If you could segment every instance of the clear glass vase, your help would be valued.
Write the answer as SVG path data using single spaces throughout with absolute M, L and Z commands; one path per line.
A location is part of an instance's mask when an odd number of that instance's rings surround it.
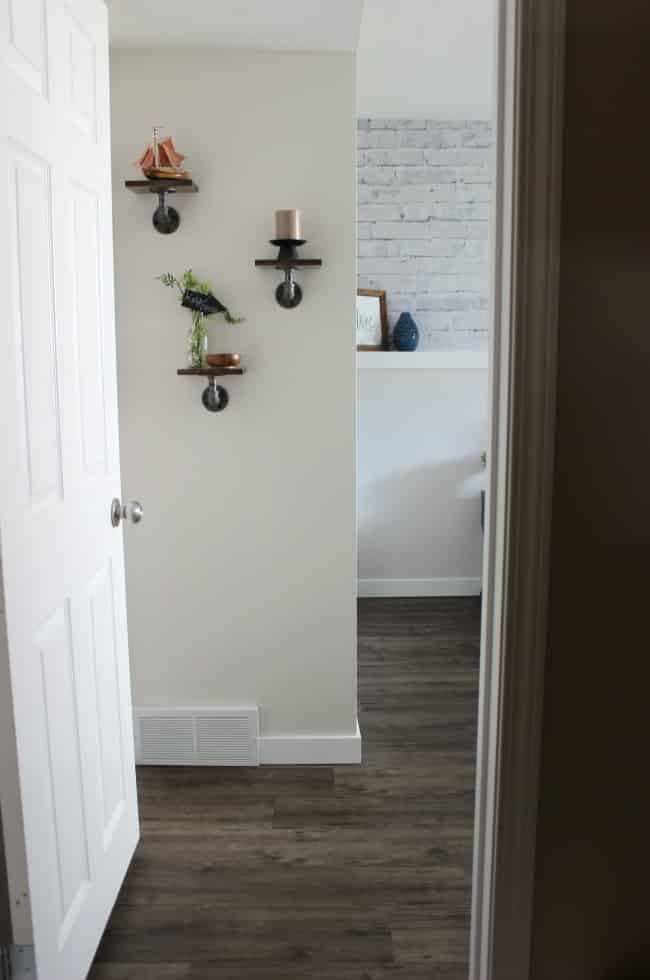
M 208 338 L 204 315 L 197 311 L 192 313 L 192 324 L 188 332 L 187 348 L 188 366 L 194 368 L 199 368 L 205 366 L 205 356 L 207 352 L 207 342 Z

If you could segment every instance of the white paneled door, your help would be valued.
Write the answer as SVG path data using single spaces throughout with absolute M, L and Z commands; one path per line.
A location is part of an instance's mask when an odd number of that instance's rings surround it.
M 2 0 L 2 119 L 7 148 L 2 163 L 5 191 L 0 213 L 1 261 L 3 276 L 0 354 L 1 503 L 2 565 L 6 615 L 0 645 L 0 798 L 10 894 L 14 966 L 17 975 L 34 960 L 38 980 L 82 980 L 86 975 L 137 842 L 138 828 L 129 679 L 122 528 L 111 526 L 111 501 L 120 494 L 112 257 L 107 19 L 103 0 Z

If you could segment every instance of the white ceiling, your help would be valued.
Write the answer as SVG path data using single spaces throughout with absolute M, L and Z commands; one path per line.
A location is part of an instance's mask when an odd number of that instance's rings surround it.
M 494 0 L 282 0 L 154 0 L 108 0 L 112 46 L 136 48 L 209 47 L 250 49 L 355 51 L 358 47 L 358 107 L 360 115 L 431 116 L 454 118 L 488 118 L 491 114 L 494 31 Z
M 354 51 L 357 46 L 363 0 L 154 0 L 107 0 L 109 15 L 111 44 L 116 47 L 146 48 L 153 47 L 207 47 L 253 49 Z
M 465 118 L 490 118 L 492 114 L 492 81 L 494 38 L 494 0 L 365 0 L 358 53 L 358 106 L 360 115 Z

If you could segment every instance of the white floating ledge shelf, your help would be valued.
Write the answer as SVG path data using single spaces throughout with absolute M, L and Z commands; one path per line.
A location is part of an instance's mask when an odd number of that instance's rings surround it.
M 359 370 L 384 370 L 407 369 L 434 370 L 486 370 L 488 366 L 488 351 L 422 351 L 410 352 L 388 351 L 357 352 L 357 365 Z

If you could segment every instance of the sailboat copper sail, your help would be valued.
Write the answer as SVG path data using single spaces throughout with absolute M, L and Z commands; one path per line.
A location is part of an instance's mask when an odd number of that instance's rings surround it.
M 176 150 L 171 136 L 159 139 L 159 127 L 153 127 L 153 138 L 152 143 L 148 144 L 139 159 L 135 161 L 134 165 L 141 168 L 143 173 L 147 178 L 158 179 L 189 179 L 191 174 L 180 166 L 185 156 Z

